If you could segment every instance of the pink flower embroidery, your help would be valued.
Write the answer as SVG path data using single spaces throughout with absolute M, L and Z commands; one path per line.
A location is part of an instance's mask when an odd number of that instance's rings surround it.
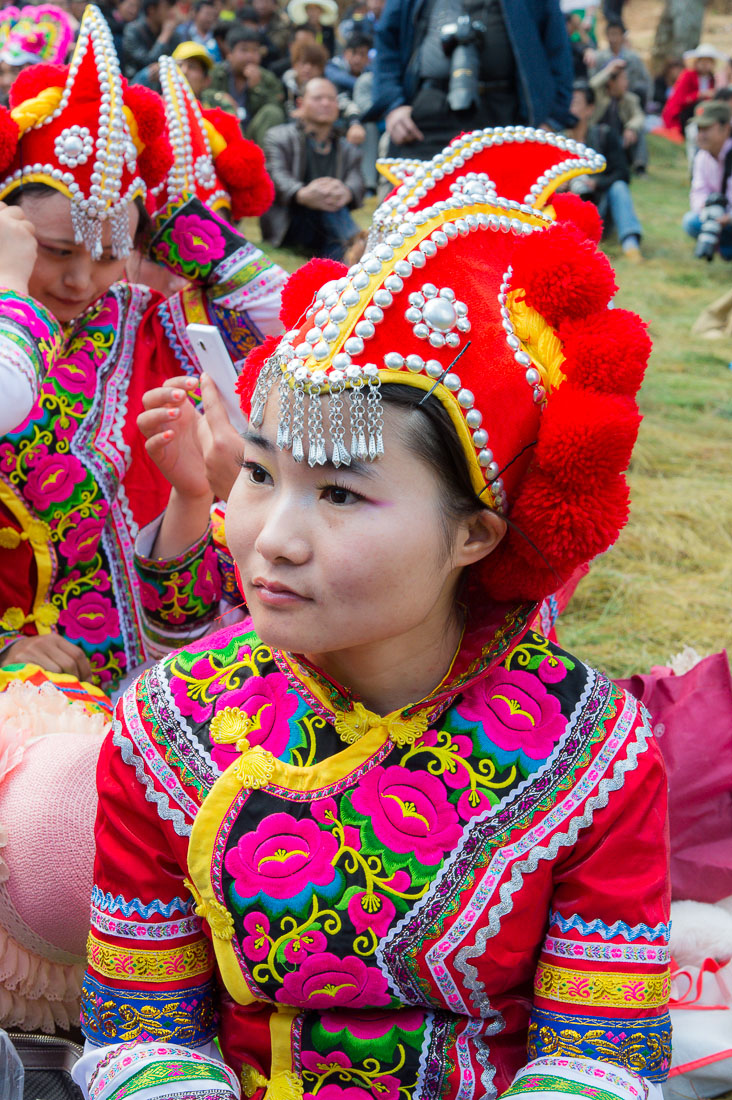
M 323 951 L 327 945 L 327 938 L 319 930 L 308 930 L 300 934 L 285 945 L 284 952 L 285 957 L 290 963 L 297 964 L 307 955 Z
M 270 922 L 266 915 L 260 911 L 248 912 L 243 921 L 244 930 L 249 933 L 242 941 L 242 949 L 245 955 L 255 961 L 262 961 L 268 956 L 270 945 L 268 937 L 270 929 Z
M 178 249 L 179 255 L 184 262 L 192 262 L 200 264 L 206 264 L 217 261 L 224 254 L 225 244 L 223 236 L 217 225 L 211 221 L 205 221 L 196 214 L 178 216 L 171 232 L 171 237 Z
M 347 956 L 342 959 L 331 953 L 308 955 L 298 970 L 285 975 L 282 987 L 276 994 L 276 999 L 285 1004 L 312 1009 L 353 1008 L 379 1007 L 390 1003 L 385 977 L 375 968 L 367 967 L 361 959 L 355 956 Z
M 386 897 L 377 893 L 352 894 L 348 904 L 348 914 L 358 934 L 362 934 L 370 928 L 378 938 L 384 937 L 388 931 L 396 911 L 393 903 Z
M 457 714 L 482 728 L 483 737 L 508 754 L 523 752 L 529 759 L 536 761 L 545 759 L 566 728 L 566 719 L 562 716 L 559 699 L 549 694 L 539 678 L 523 671 L 508 671 L 500 668 L 494 675 L 479 681 L 467 690 L 462 700 L 456 707 Z
M 240 838 L 236 847 L 229 850 L 225 858 L 225 868 L 234 876 L 236 892 L 243 898 L 251 897 L 260 892 L 271 898 L 282 900 L 294 898 L 308 887 L 326 887 L 332 884 L 336 873 L 332 863 L 339 848 L 336 839 L 329 833 L 321 832 L 315 822 L 306 819 L 299 821 L 287 813 L 275 813 L 262 820 L 255 831 Z
M 216 704 L 217 711 L 227 707 L 238 707 L 249 717 L 258 719 L 258 728 L 254 729 L 247 735 L 250 745 L 260 745 L 278 758 L 284 754 L 290 739 L 289 721 L 298 709 L 298 698 L 290 691 L 287 679 L 282 673 L 277 672 L 262 676 L 253 676 L 246 680 L 242 686 L 218 697 Z M 212 758 L 223 772 L 239 755 L 234 745 L 213 745 Z
M 57 360 L 55 367 L 55 373 L 59 380 L 66 390 L 72 393 L 78 393 L 89 398 L 94 397 L 97 381 L 97 374 L 93 363 L 83 355 L 78 355 L 70 358 Z
M 537 670 L 540 679 L 546 684 L 559 682 L 565 678 L 567 674 L 567 669 L 561 660 L 554 656 L 547 656 L 542 661 Z
M 373 1100 L 373 1095 L 372 1091 L 354 1086 L 344 1088 L 334 1083 L 329 1083 L 320 1088 L 316 1094 L 305 1092 L 303 1100 Z
M 352 1061 L 344 1052 L 334 1051 L 322 1054 L 318 1052 L 304 1050 L 302 1054 L 302 1065 L 304 1070 L 322 1076 L 333 1070 L 348 1069 L 352 1068 Z
M 369 772 L 352 795 L 352 804 L 357 811 L 370 819 L 377 838 L 387 849 L 401 853 L 412 852 L 421 863 L 431 865 L 439 862 L 445 852 L 451 850 L 459 840 L 462 830 L 455 808 L 448 802 L 445 788 L 438 778 L 425 772 L 413 772 L 402 766 L 395 765 L 387 768 L 376 768 Z
M 92 644 L 106 643 L 119 635 L 120 627 L 118 612 L 109 599 L 95 592 L 91 592 L 70 600 L 59 616 L 59 625 L 65 633 L 75 640 L 83 640 Z
M 84 468 L 75 456 L 68 454 L 46 454 L 38 458 L 29 474 L 25 489 L 25 495 L 39 512 L 47 510 L 54 504 L 65 501 L 73 493 L 75 486 L 83 481 L 87 476 Z
M 60 551 L 66 558 L 70 566 L 74 566 L 80 562 L 88 562 L 92 560 L 96 552 L 104 525 L 107 508 L 106 503 L 102 514 L 98 516 L 91 516 L 81 519 L 68 529 L 59 547 Z

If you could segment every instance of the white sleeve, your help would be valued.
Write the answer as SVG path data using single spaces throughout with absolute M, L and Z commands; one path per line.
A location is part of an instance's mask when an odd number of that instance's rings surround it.
M 532 1100 L 565 1100 L 573 1095 L 586 1097 L 590 1088 L 598 1089 L 603 1095 L 615 1097 L 619 1100 L 663 1100 L 662 1087 L 625 1069 L 603 1061 L 563 1056 L 544 1056 L 535 1059 L 517 1073 L 509 1089 L 502 1094 L 501 1100 L 525 1095 L 529 1092 Z
M 115 1100 L 126 1083 L 135 1078 L 135 1091 L 144 1088 L 145 1100 L 154 1100 L 159 1096 L 171 1100 L 190 1096 L 192 1092 L 207 1096 L 216 1088 L 216 1095 L 240 1100 L 240 1086 L 233 1071 L 224 1064 L 219 1051 L 213 1041 L 195 1049 L 163 1043 L 118 1044 L 95 1048 L 87 1041 L 81 1058 L 73 1068 L 72 1077 L 83 1093 L 85 1100 Z

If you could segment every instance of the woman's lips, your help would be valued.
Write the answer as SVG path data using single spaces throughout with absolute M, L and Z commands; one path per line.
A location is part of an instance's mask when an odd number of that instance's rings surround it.
M 307 601 L 309 598 L 302 595 L 280 583 L 259 578 L 254 578 L 252 584 L 257 596 L 261 602 L 270 607 L 284 607 Z

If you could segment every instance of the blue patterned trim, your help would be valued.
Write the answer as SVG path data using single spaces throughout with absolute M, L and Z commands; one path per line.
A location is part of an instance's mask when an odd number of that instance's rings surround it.
M 660 939 L 667 943 L 670 939 L 671 923 L 660 923 L 654 927 L 640 923 L 632 927 L 620 920 L 609 926 L 600 920 L 595 919 L 589 923 L 585 922 L 580 916 L 574 914 L 569 918 L 565 918 L 555 911 L 551 911 L 549 919 L 549 926 L 557 926 L 565 933 L 573 929 L 586 936 L 593 935 L 600 935 L 602 939 L 607 940 L 620 936 L 630 942 L 640 938 L 644 938 L 650 941 Z
M 574 1015 L 555 1012 L 534 1007 L 532 1011 L 527 1044 L 529 1062 L 542 1056 L 596 1059 L 625 1069 L 643 1078 L 658 1082 L 666 1081 L 671 1059 L 671 1022 L 667 1012 L 661 1016 L 636 1019 L 613 1017 Z
M 141 991 L 117 988 L 104 984 L 87 973 L 84 978 L 81 995 L 81 1027 L 86 1039 L 93 1045 L 98 1046 L 122 1042 L 171 1042 L 194 1048 L 210 1042 L 216 1035 L 218 1023 L 212 983 L 208 982 L 189 989 L 154 990 L 149 988 Z
M 136 914 L 142 918 L 146 919 L 156 914 L 165 917 L 172 917 L 176 912 L 186 915 L 191 912 L 194 904 L 192 896 L 185 899 L 176 897 L 166 904 L 157 899 L 145 904 L 137 897 L 127 901 L 121 894 L 113 897 L 111 892 L 103 893 L 99 887 L 94 885 L 92 891 L 92 904 L 99 909 L 109 913 L 121 913 L 126 917 Z

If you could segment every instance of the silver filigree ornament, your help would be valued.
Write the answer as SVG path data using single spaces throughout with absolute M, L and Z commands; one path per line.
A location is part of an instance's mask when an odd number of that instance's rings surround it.
M 200 186 L 210 189 L 216 185 L 217 181 L 216 174 L 211 156 L 204 154 L 196 159 L 194 166 L 194 174 Z
M 73 168 L 86 163 L 94 151 L 94 141 L 88 128 L 77 125 L 73 125 L 61 131 L 54 141 L 54 153 L 59 163 L 65 166 Z
M 462 302 L 457 300 L 454 291 L 447 287 L 439 289 L 432 284 L 428 283 L 423 285 L 420 291 L 409 295 L 409 306 L 405 313 L 405 318 L 413 327 L 414 334 L 417 338 L 427 340 L 433 348 L 451 347 L 456 349 L 460 344 L 461 336 L 470 331 L 467 306 Z

